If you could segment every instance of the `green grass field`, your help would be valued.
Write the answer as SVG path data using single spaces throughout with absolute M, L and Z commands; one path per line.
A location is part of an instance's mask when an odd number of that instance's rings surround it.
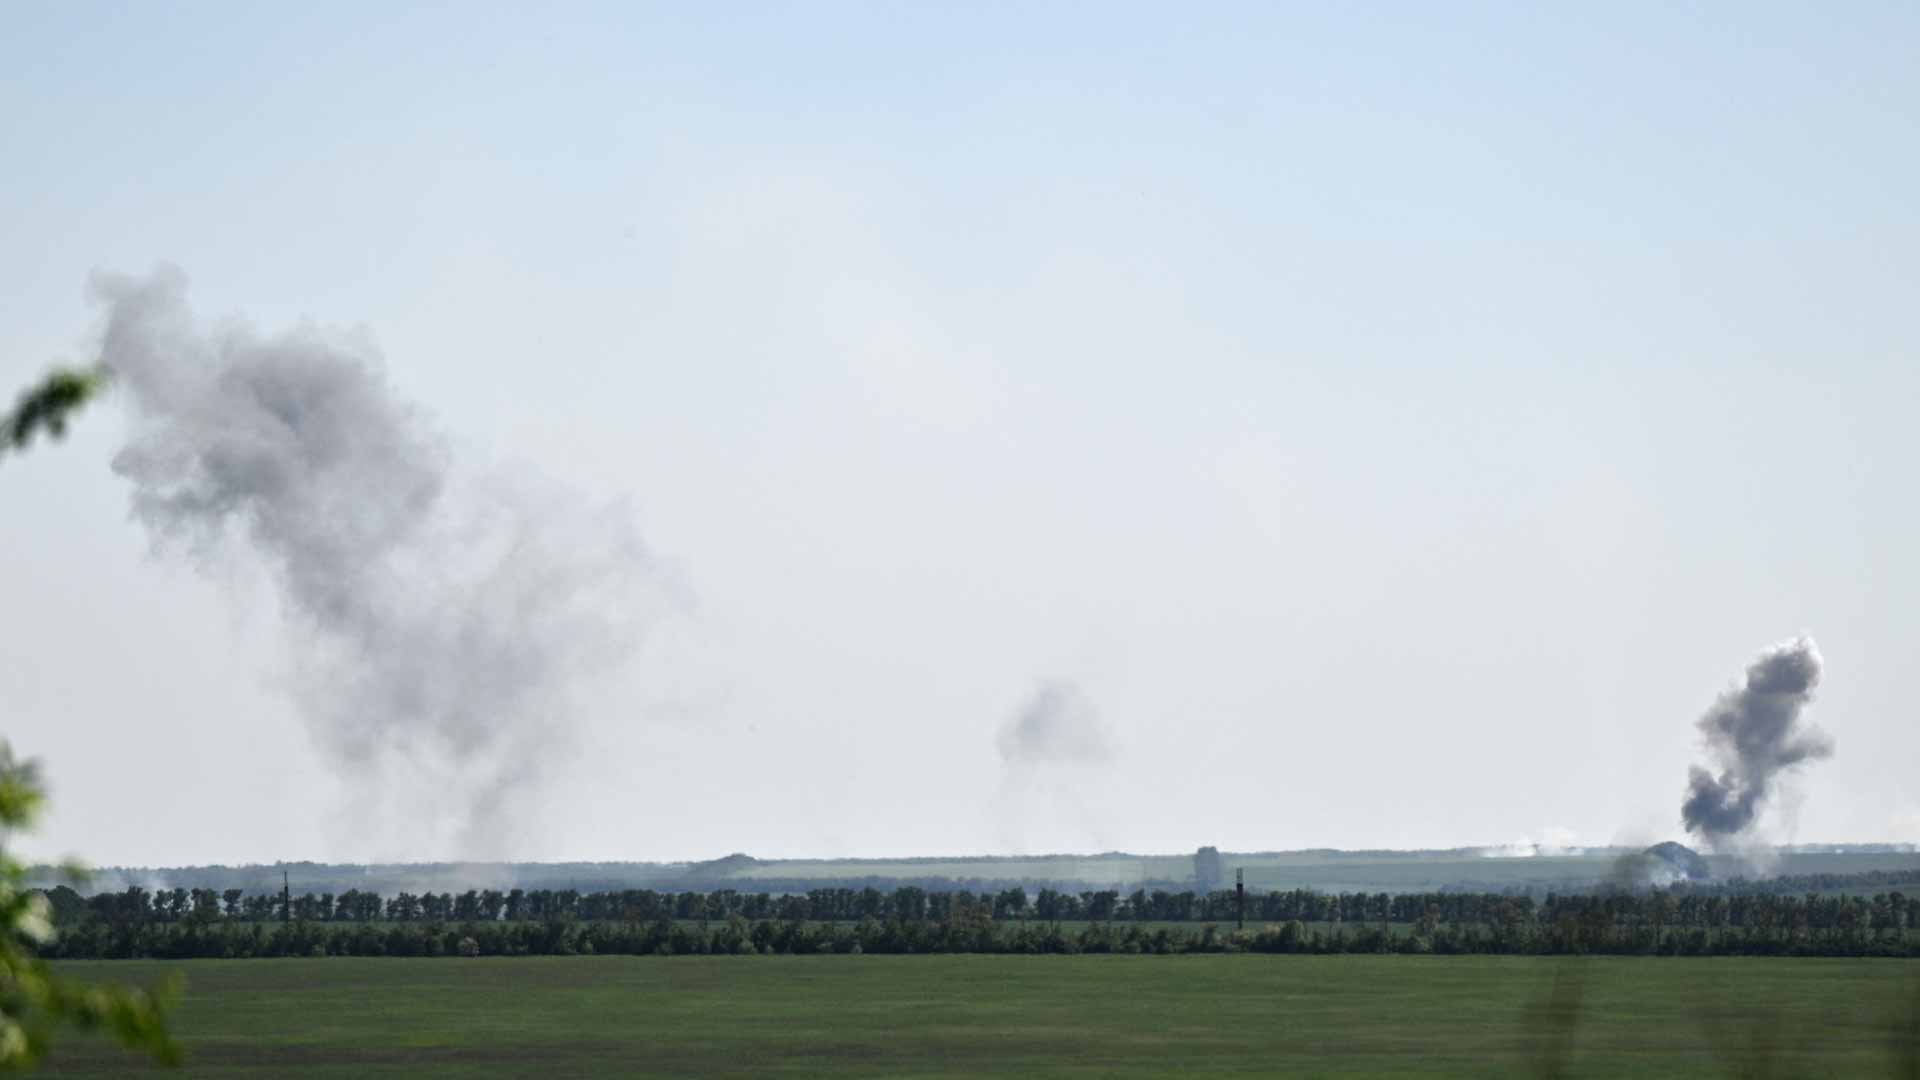
M 66 973 L 137 982 L 182 969 L 190 984 L 176 1021 L 190 1053 L 186 1075 L 338 1077 L 829 1076 L 1483 1075 L 1658 1076 L 1920 1076 L 1920 965 L 1903 961 L 1312 957 L 1218 955 L 1182 957 L 843 956 L 708 958 L 349 959 L 67 963 Z M 78 1036 L 63 1043 L 50 1064 L 55 1075 L 124 1076 L 131 1060 L 106 1043 Z

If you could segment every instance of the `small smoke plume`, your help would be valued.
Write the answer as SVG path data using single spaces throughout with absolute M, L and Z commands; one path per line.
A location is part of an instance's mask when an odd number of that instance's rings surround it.
M 1086 696 L 1073 683 L 1044 682 L 1001 730 L 997 739 L 1001 757 L 1010 767 L 1018 768 L 1044 764 L 1094 764 L 1109 761 L 1115 755 L 1109 730 Z
M 1092 771 L 1118 757 L 1111 730 L 1085 694 L 1072 682 L 1042 682 L 1002 726 L 996 740 L 1004 767 L 995 808 L 999 841 L 1007 851 L 1024 852 L 1035 841 L 1057 851 L 1069 848 L 1096 850 L 1107 840 L 1102 815 L 1094 810 L 1103 778 Z
M 319 749 L 347 786 L 359 824 L 377 823 L 446 854 L 496 852 L 509 843 L 551 767 L 569 748 L 576 685 L 629 657 L 660 592 L 653 562 L 625 512 L 599 508 L 532 478 L 459 472 L 447 445 L 420 411 L 397 396 L 382 374 L 378 353 L 364 337 L 304 328 L 266 338 L 238 325 L 203 332 L 187 307 L 185 275 L 167 267 L 146 278 L 99 275 L 94 290 L 106 310 L 100 356 L 134 409 L 134 428 L 112 467 L 133 485 L 132 508 L 160 551 L 188 551 L 209 564 L 249 551 L 267 571 L 301 636 L 291 689 Z
M 1584 854 L 1586 849 L 1578 843 L 1578 837 L 1572 829 L 1556 826 L 1547 828 L 1538 840 L 1525 836 L 1509 843 L 1472 849 L 1473 854 L 1482 858 L 1517 858 L 1579 856 Z
M 1693 766 L 1681 815 L 1687 829 L 1719 847 L 1749 829 L 1768 800 L 1781 772 L 1801 763 L 1832 755 L 1833 740 L 1821 731 L 1799 724 L 1801 710 L 1810 700 L 1822 673 L 1822 660 L 1812 640 L 1804 637 L 1768 649 L 1749 665 L 1742 683 L 1724 692 L 1698 724 L 1719 773 Z

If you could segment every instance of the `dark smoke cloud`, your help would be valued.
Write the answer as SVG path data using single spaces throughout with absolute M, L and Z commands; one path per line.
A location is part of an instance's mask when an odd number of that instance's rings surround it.
M 1690 770 L 1688 792 L 1681 811 L 1687 829 L 1714 843 L 1726 842 L 1750 828 L 1768 799 L 1780 773 L 1803 762 L 1830 757 L 1834 743 L 1824 732 L 1799 724 L 1800 711 L 1809 702 L 1822 674 L 1822 661 L 1812 639 L 1804 637 L 1766 650 L 1748 666 L 1743 683 L 1725 692 L 1698 724 L 1719 773 L 1696 766 Z
M 534 478 L 460 473 L 447 444 L 418 410 L 398 397 L 382 375 L 378 354 L 364 338 L 305 328 L 267 338 L 234 326 L 203 332 L 187 307 L 185 275 L 165 268 L 146 278 L 100 276 L 94 288 L 106 312 L 101 358 L 132 402 L 135 426 L 112 466 L 133 485 L 132 510 L 161 550 L 187 550 L 210 562 L 250 550 L 267 570 L 301 638 L 291 687 L 323 757 L 343 777 L 361 810 L 409 839 L 457 848 L 433 853 L 469 856 L 506 847 L 556 761 L 570 750 L 575 687 L 629 657 L 661 594 L 653 562 L 625 512 L 595 508 Z
M 1105 724 L 1084 693 L 1071 683 L 1055 681 L 1042 683 L 1000 731 L 998 738 L 999 753 L 1009 766 L 1017 768 L 1049 763 L 1103 763 L 1115 757 L 1111 736 Z

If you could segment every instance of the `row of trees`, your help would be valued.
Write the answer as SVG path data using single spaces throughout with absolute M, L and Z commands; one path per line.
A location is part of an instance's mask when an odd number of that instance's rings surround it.
M 1490 925 L 1423 920 L 1405 928 L 1390 924 L 1312 925 L 1296 920 L 1240 931 L 1210 923 L 1191 928 L 1135 922 L 994 922 L 983 909 L 959 912 L 944 920 L 865 919 L 850 923 L 732 917 L 716 922 L 691 922 L 664 917 L 650 922 L 537 921 L 370 923 L 151 923 L 116 927 L 93 920 L 71 929 L 47 947 L 47 955 L 74 958 L 214 958 L 344 956 L 496 956 L 602 954 L 659 956 L 717 954 L 1097 953 L 1168 954 L 1203 952 L 1585 955 L 1719 955 L 1920 957 L 1920 939 L 1904 933 L 1855 926 L 1821 931 L 1804 926 L 1677 928 L 1609 921 L 1598 906 L 1579 913 L 1569 907 L 1557 919 Z
M 1920 869 L 1908 868 L 1847 873 L 1822 873 L 1783 875 L 1758 879 L 1736 878 L 1724 881 L 1680 883 L 1675 890 L 1700 895 L 1730 895 L 1763 892 L 1780 893 L 1885 891 L 1893 888 L 1920 886 Z
M 911 886 L 891 890 L 830 888 L 792 894 L 631 890 L 582 894 L 573 890 L 472 890 L 462 893 L 401 893 L 389 898 L 361 891 L 290 896 L 196 889 L 150 891 L 138 887 L 86 897 L 62 886 L 47 893 L 57 925 L 67 928 L 93 922 L 115 927 L 155 924 L 213 925 L 281 921 L 308 923 L 521 923 L 559 920 L 618 922 L 760 920 L 815 922 L 950 922 L 958 918 L 1050 922 L 1227 922 L 1239 915 L 1234 892 L 1100 891 L 1065 893 L 1043 888 L 1033 899 L 1020 887 L 994 893 L 934 892 Z M 1920 904 L 1898 890 L 1869 897 L 1834 894 L 1704 894 L 1686 890 L 1558 896 L 1537 902 L 1527 896 L 1451 893 L 1325 893 L 1292 889 L 1247 895 L 1245 917 L 1261 923 L 1459 925 L 1511 927 L 1573 918 L 1663 929 L 1778 928 L 1905 931 L 1920 924 Z

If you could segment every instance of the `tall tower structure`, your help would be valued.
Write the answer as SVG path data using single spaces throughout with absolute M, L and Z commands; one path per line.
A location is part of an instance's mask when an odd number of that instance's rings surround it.
M 1236 925 L 1238 930 L 1244 930 L 1245 898 L 1244 875 L 1244 869 L 1236 866 L 1236 884 L 1235 888 L 1236 900 Z

